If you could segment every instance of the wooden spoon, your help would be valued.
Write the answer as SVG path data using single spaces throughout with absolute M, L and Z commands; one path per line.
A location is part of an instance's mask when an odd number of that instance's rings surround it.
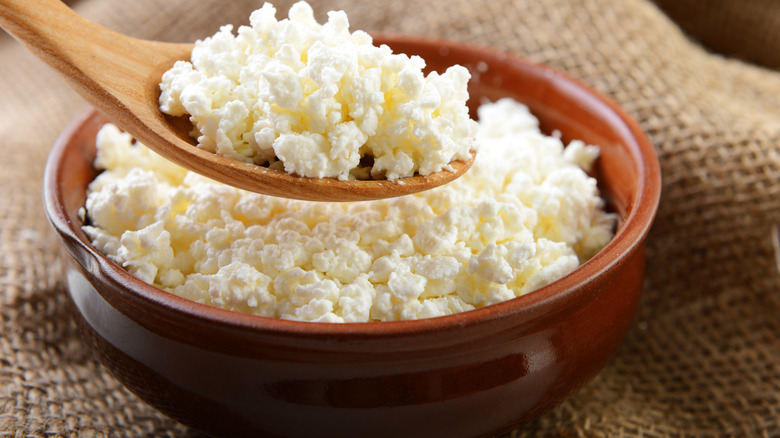
M 274 196 L 315 201 L 353 201 L 379 199 L 409 194 L 433 188 L 451 181 L 463 174 L 473 162 L 475 153 L 467 162 L 458 161 L 451 163 L 455 170 L 393 180 L 373 180 L 343 181 L 333 178 L 307 178 L 226 158 L 195 147 L 195 142 L 188 134 L 192 128 L 188 119 L 170 117 L 160 111 L 158 105 L 160 77 L 178 60 L 188 60 L 193 48 L 192 44 L 175 44 L 135 39 L 103 27 L 81 17 L 59 0 L 0 0 L 0 25 L 35 54 L 66 77 L 74 89 L 118 126 L 128 132 L 145 145 L 175 163 L 218 181 L 243 189 Z

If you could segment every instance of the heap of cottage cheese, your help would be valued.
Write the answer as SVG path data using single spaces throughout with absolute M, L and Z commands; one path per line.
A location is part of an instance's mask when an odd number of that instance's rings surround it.
M 160 111 L 175 116 L 190 115 L 199 147 L 224 156 L 308 177 L 333 177 L 341 179 L 387 178 L 392 179 L 453 169 L 449 163 L 470 158 L 470 151 L 475 148 L 476 122 L 470 119 L 467 108 L 469 72 L 463 67 L 455 65 L 442 74 L 423 75 L 424 60 L 420 57 L 394 53 L 386 46 L 374 46 L 369 35 L 361 30 L 350 33 L 348 19 L 343 11 L 330 12 L 327 23 L 319 25 L 314 18 L 312 8 L 304 1 L 291 6 L 287 19 L 276 21 L 274 7 L 267 3 L 250 15 L 251 26 L 241 26 L 235 37 L 229 24 L 212 36 L 196 43 L 190 62 L 180 61 L 162 77 Z
M 91 183 L 86 203 L 89 225 L 83 228 L 97 248 L 137 277 L 170 292 L 204 304 L 264 316 L 310 321 L 347 322 L 416 319 L 450 314 L 493 304 L 522 295 L 567 275 L 604 246 L 613 236 L 616 216 L 605 212 L 594 180 L 583 171 L 597 158 L 598 149 L 573 140 L 565 149 L 560 139 L 540 134 L 536 119 L 519 103 L 506 99 L 479 108 L 481 150 L 471 170 L 454 182 L 429 191 L 387 200 L 353 203 L 319 203 L 264 196 L 217 183 L 166 161 L 109 124 L 98 132 L 96 167 L 105 170 Z

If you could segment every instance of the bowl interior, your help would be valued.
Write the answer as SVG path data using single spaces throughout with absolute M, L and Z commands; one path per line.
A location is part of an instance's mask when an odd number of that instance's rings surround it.
M 579 139 L 601 147 L 601 154 L 593 173 L 608 204 L 620 217 L 618 232 L 612 242 L 595 257 L 565 278 L 534 292 L 506 302 L 460 314 L 426 320 L 397 322 L 399 331 L 409 326 L 441 328 L 442 324 L 461 324 L 468 320 L 537 305 L 556 298 L 558 292 L 608 271 L 611 265 L 618 262 L 620 255 L 633 250 L 644 238 L 654 216 L 660 192 L 660 174 L 652 146 L 636 124 L 612 102 L 580 83 L 554 70 L 502 53 L 456 43 L 377 34 L 374 42 L 387 44 L 396 52 L 419 55 L 425 59 L 429 70 L 442 71 L 454 64 L 464 65 L 472 72 L 469 105 L 473 118 L 480 103 L 509 96 L 527 105 L 538 119 L 544 132 L 560 131 L 564 142 Z M 95 156 L 95 134 L 107 119 L 93 110 L 84 113 L 63 134 L 52 152 L 46 174 L 46 208 L 53 225 L 64 239 L 79 247 L 107 264 L 111 263 L 94 249 L 81 229 L 83 223 L 80 211 L 85 201 L 87 184 L 98 174 L 91 166 Z M 144 284 L 117 266 L 109 275 L 116 276 L 115 280 L 142 294 L 154 295 L 153 300 L 171 308 L 196 313 L 198 317 L 234 324 L 254 326 L 269 324 L 294 330 L 354 331 L 353 324 L 316 324 L 292 321 L 257 322 L 270 319 L 210 308 L 196 303 L 184 304 L 185 300 Z M 392 323 L 356 323 L 368 331 L 390 329 Z M 90 261 L 80 260 L 85 267 Z

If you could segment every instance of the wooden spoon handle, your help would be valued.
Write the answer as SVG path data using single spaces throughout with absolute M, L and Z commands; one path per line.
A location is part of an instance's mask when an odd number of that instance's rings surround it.
M 64 76 L 81 96 L 116 123 L 136 136 L 154 145 L 160 142 L 159 135 L 150 136 L 146 125 L 162 117 L 156 105 L 159 89 L 158 85 L 162 73 L 173 65 L 174 59 L 188 59 L 192 45 L 166 43 L 142 40 L 126 36 L 83 18 L 59 0 L 0 0 L 0 25 L 35 54 Z M 168 130 L 158 122 L 156 126 L 161 133 Z
M 103 112 L 112 114 L 129 103 L 126 99 L 138 96 L 138 85 L 151 74 L 159 74 L 171 65 L 171 53 L 186 54 L 189 49 L 183 50 L 179 44 L 168 44 L 131 38 L 83 18 L 59 0 L 0 0 L 0 25 L 41 59 L 65 76 L 77 92 Z
M 73 40 L 67 37 L 83 34 L 92 36 L 96 29 L 102 31 L 107 29 L 81 17 L 61 1 L 57 0 L 0 0 L 0 26 L 37 54 L 45 50 L 49 52 L 40 55 L 58 53 L 64 51 L 71 51 Z
M 93 63 L 104 61 L 100 57 L 94 58 L 100 47 L 104 47 L 121 35 L 81 17 L 59 0 L 0 0 L 0 25 L 38 57 L 70 79 L 77 90 L 82 93 L 87 89 L 95 89 L 97 85 L 91 72 L 91 67 L 84 62 L 85 58 L 91 58 Z

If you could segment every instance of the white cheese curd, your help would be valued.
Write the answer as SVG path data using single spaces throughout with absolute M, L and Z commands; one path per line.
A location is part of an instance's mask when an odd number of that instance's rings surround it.
M 481 106 L 479 138 L 483 146 L 471 170 L 454 182 L 429 191 L 387 200 L 353 203 L 324 203 L 292 200 L 255 194 L 217 183 L 173 165 L 142 146 L 132 145 L 132 139 L 109 123 L 98 132 L 96 167 L 105 170 L 90 184 L 86 207 L 90 224 L 83 228 L 98 249 L 139 278 L 172 293 L 208 305 L 264 316 L 311 321 L 347 322 L 415 319 L 451 314 L 497 303 L 529 292 L 567 275 L 599 250 L 612 238 L 616 215 L 605 212 L 594 180 L 581 169 L 596 160 L 598 149 L 575 140 L 565 148 L 559 139 L 540 134 L 536 119 L 521 105 L 508 99 Z
M 240 26 L 235 36 L 231 25 L 224 26 L 214 35 L 196 43 L 189 62 L 180 61 L 162 76 L 160 110 L 174 116 L 189 115 L 200 148 L 237 160 L 262 165 L 306 177 L 333 177 L 343 180 L 369 177 L 394 179 L 452 169 L 451 161 L 470 159 L 470 150 L 475 149 L 476 122 L 470 119 L 467 108 L 469 72 L 463 66 L 453 66 L 443 73 L 423 74 L 424 60 L 419 57 L 393 53 L 386 45 L 374 46 L 370 35 L 362 31 L 350 32 L 347 15 L 342 11 L 331 11 L 325 24 L 316 23 L 311 6 L 299 1 L 290 8 L 287 19 L 277 21 L 274 7 L 268 2 L 250 16 L 250 26 Z M 360 162 L 362 157 L 373 157 L 370 169 Z

